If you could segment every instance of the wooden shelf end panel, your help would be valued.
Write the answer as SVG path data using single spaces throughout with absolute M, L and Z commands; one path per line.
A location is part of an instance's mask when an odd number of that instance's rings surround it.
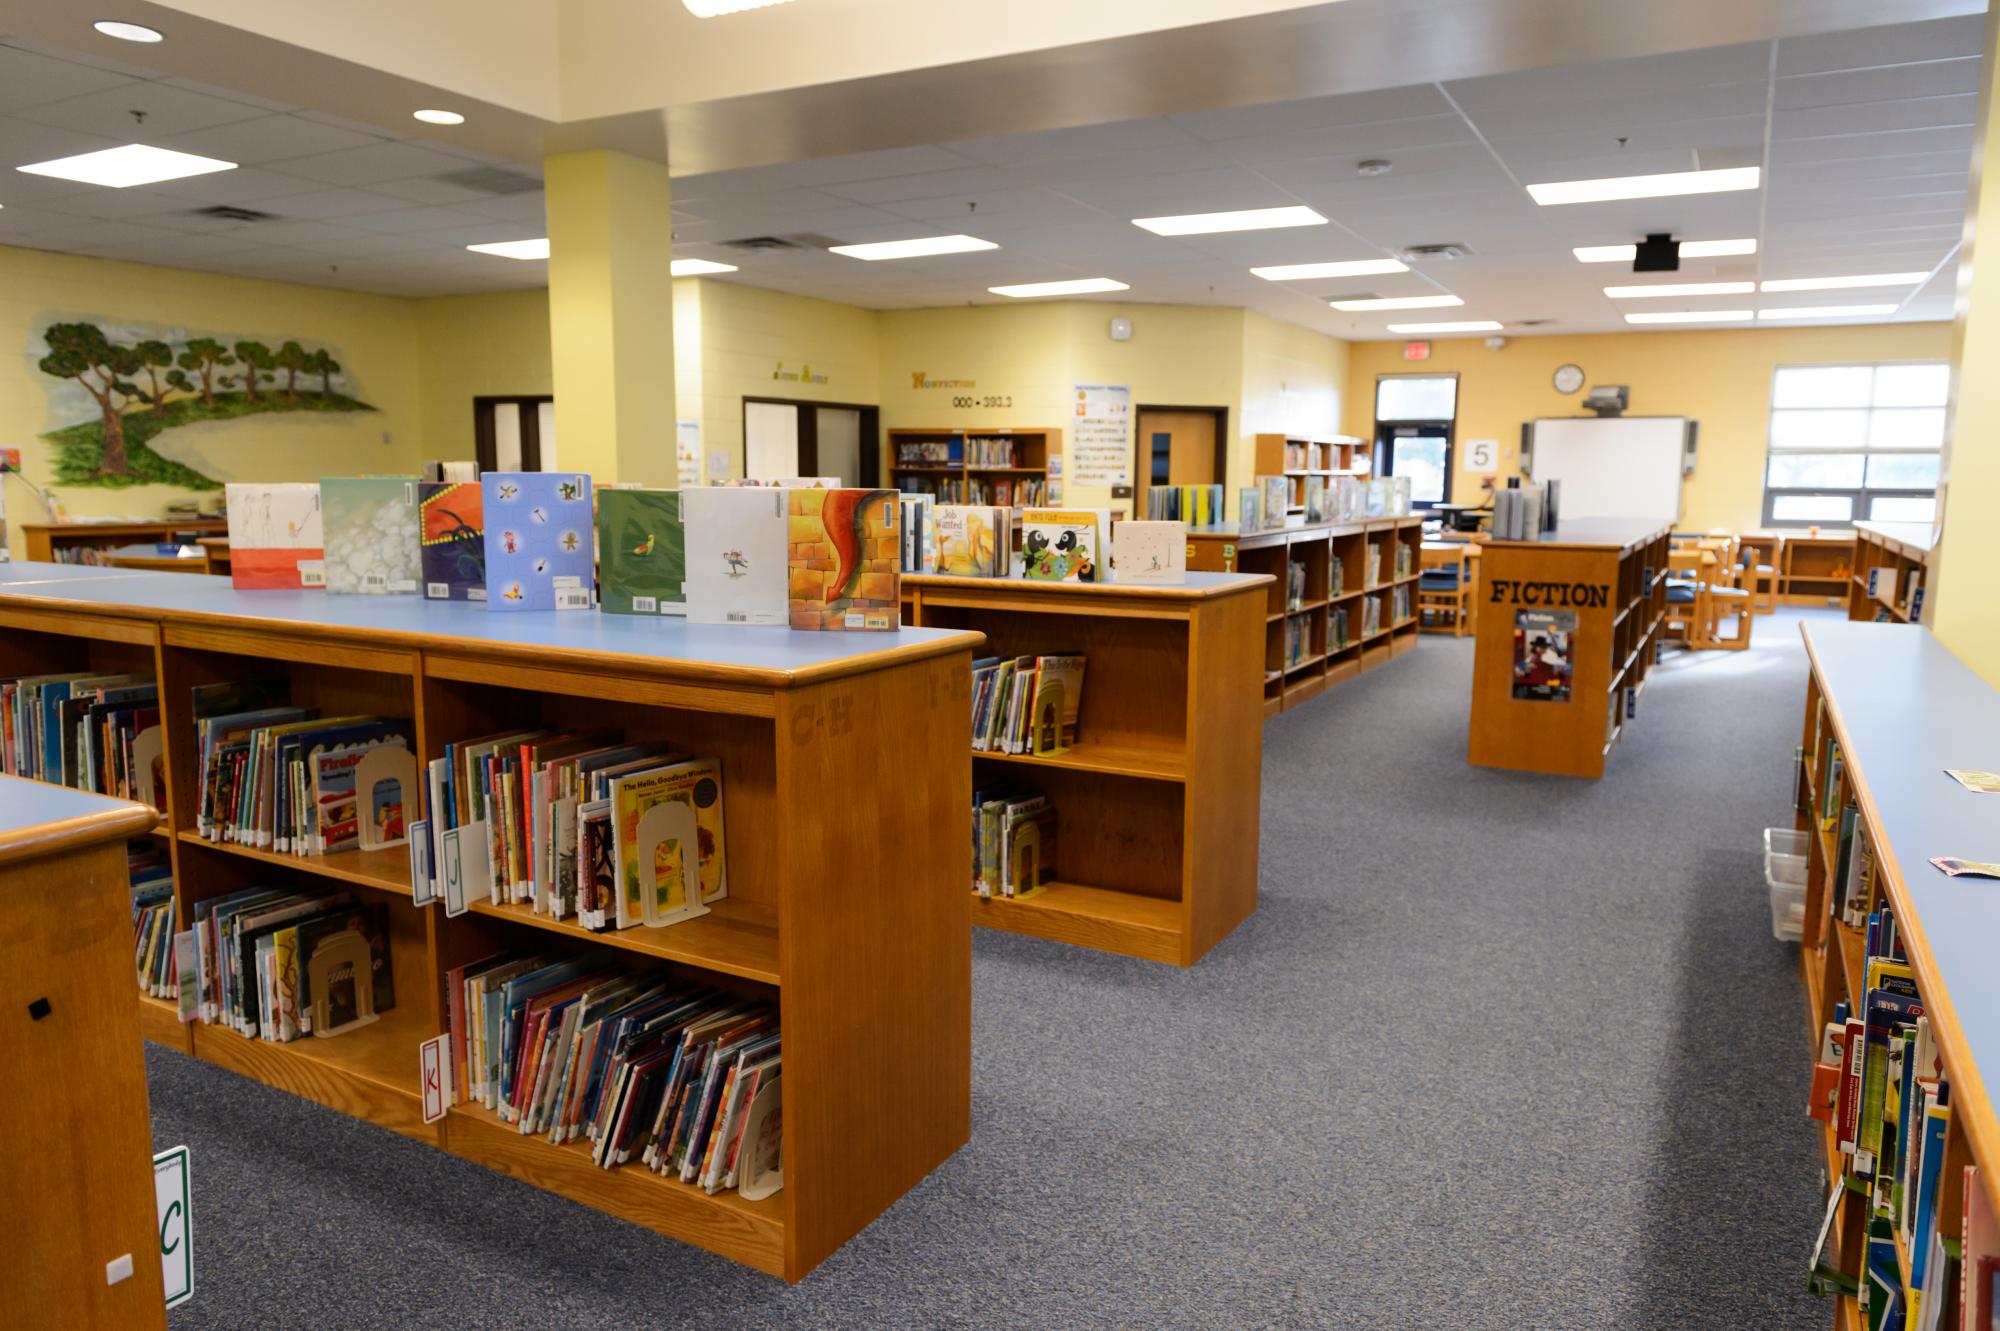
M 1053 882 L 1034 898 L 1020 899 L 971 897 L 973 923 L 983 927 L 1175 965 L 1185 965 L 1180 902 L 1065 882 Z

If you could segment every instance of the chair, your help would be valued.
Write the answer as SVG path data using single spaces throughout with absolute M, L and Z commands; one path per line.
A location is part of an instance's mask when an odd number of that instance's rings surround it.
M 1744 589 L 1750 593 L 1752 614 L 1773 614 L 1777 608 L 1778 574 L 1775 565 L 1762 562 L 1763 547 L 1757 539 L 1747 540 L 1736 534 L 1717 531 L 1711 536 L 1728 541 L 1726 560 L 1731 573 L 1726 585 Z
M 1419 628 L 1465 636 L 1473 631 L 1472 625 L 1475 573 L 1473 561 L 1467 554 L 1470 546 L 1460 545 L 1455 549 L 1427 541 L 1420 552 L 1423 564 L 1418 586 Z

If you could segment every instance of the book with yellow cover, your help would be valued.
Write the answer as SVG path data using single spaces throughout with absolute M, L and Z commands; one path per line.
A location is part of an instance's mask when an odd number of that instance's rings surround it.
M 665 925 L 706 913 L 707 904 L 727 896 L 720 759 L 704 757 L 614 779 L 611 798 L 617 876 L 616 925 L 622 929 L 636 924 Z

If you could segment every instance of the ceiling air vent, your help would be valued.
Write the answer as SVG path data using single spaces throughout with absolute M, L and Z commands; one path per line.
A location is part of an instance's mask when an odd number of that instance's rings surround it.
M 277 220 L 276 215 L 261 211 L 229 205 L 219 205 L 190 210 L 191 215 L 244 223 L 253 223 Z
M 1472 254 L 1471 247 L 1456 243 L 1415 245 L 1407 247 L 1399 251 L 1398 257 L 1407 262 L 1416 262 L 1439 259 L 1458 259 L 1468 257 Z
M 431 179 L 465 189 L 497 196 L 509 196 L 538 192 L 544 187 L 541 180 L 521 173 L 493 167 L 476 167 L 439 174 Z
M 1552 325 L 1558 321 L 1550 318 L 1534 318 L 1513 321 L 1514 326 L 1522 328 L 1540 327 Z
M 716 242 L 724 247 L 744 251 L 824 250 L 842 242 L 830 237 L 808 233 L 802 233 L 785 236 L 761 236 L 747 237 Z

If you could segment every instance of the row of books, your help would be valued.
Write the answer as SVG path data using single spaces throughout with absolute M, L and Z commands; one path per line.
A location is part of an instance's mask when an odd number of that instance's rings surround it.
M 141 992 L 156 998 L 174 998 L 178 991 L 178 978 L 174 960 L 173 938 L 175 931 L 174 886 L 170 861 L 164 846 L 148 841 L 135 840 L 127 844 L 128 866 L 136 977 Z
M 1301 607 L 1305 598 L 1307 569 L 1304 561 L 1288 560 L 1286 587 L 1286 609 L 1297 610 Z
M 930 574 L 938 571 L 934 527 L 934 499 L 931 495 L 900 492 L 901 511 L 899 529 L 899 566 L 902 573 Z
M 782 1187 L 781 1039 L 777 1013 L 767 1004 L 691 984 L 668 973 L 604 958 L 502 953 L 448 971 L 447 990 L 453 1103 L 482 1105 L 522 1135 L 545 1135 L 551 1144 L 586 1141 L 594 1164 L 606 1169 L 633 1162 L 713 1193 L 734 1190 L 750 1201 L 770 1196 Z
M 73 672 L 0 679 L 0 769 L 9 775 L 48 782 L 164 807 L 164 775 L 157 685 L 150 674 Z
M 408 719 L 367 715 L 322 716 L 317 709 L 282 702 L 282 686 L 226 685 L 232 698 L 251 688 L 270 705 L 212 715 L 197 714 L 196 733 L 199 778 L 196 829 L 205 839 L 300 856 L 403 843 L 405 803 L 412 791 L 411 728 Z
M 1877 565 L 1867 569 L 1865 585 L 1866 593 L 1883 607 L 1874 617 L 1877 622 L 1889 621 L 1892 617 L 1886 610 L 1891 607 L 1899 608 L 1910 621 L 1920 619 L 1923 594 L 1923 570 L 1920 566 L 1902 570 L 1892 565 Z
M 1288 669 L 1302 663 L 1311 651 L 1310 616 L 1300 615 L 1287 616 L 1285 627 L 1284 667 Z
M 372 1023 L 396 1005 L 386 902 L 358 903 L 348 892 L 308 893 L 273 887 L 255 887 L 193 902 L 193 928 L 177 938 L 179 979 L 184 986 L 193 976 L 197 991 L 182 996 L 183 1009 L 206 1024 L 222 1024 L 248 1038 L 284 1043 L 305 1036 L 331 1038 Z
M 1009 468 L 1022 465 L 1017 447 L 1017 441 L 1010 437 L 967 437 L 964 441 L 965 460 L 970 467 Z
M 1391 624 L 1400 624 L 1411 618 L 1413 612 L 1412 605 L 1411 587 L 1407 584 L 1399 584 L 1391 590 Z
M 1155 521 L 1179 521 L 1191 527 L 1210 526 L 1224 521 L 1224 487 L 1218 483 L 1201 485 L 1153 486 L 1147 492 L 1147 519 Z
M 898 441 L 896 461 L 899 465 L 929 467 L 962 465 L 964 455 L 957 439 L 947 440 Z
M 485 736 L 452 744 L 425 769 L 426 817 L 412 824 L 412 888 L 419 905 L 441 898 L 454 916 L 479 901 L 528 905 L 534 912 L 600 932 L 641 926 L 663 927 L 700 916 L 728 894 L 722 765 L 715 757 L 695 757 L 656 741 L 626 742 L 620 733 L 537 728 Z
M 1087 658 L 1074 654 L 1009 657 L 989 657 L 972 662 L 972 743 L 974 750 L 1015 754 L 1050 754 L 1064 752 L 1075 740 Z
M 1055 877 L 1057 869 L 1058 812 L 1046 793 L 1002 788 L 974 792 L 974 820 L 973 889 L 979 896 L 1024 899 L 1038 895 Z
M 1041 477 L 996 478 L 905 475 L 898 479 L 905 492 L 930 494 L 938 503 L 1019 508 L 1046 502 L 1049 495 L 1048 483 Z

